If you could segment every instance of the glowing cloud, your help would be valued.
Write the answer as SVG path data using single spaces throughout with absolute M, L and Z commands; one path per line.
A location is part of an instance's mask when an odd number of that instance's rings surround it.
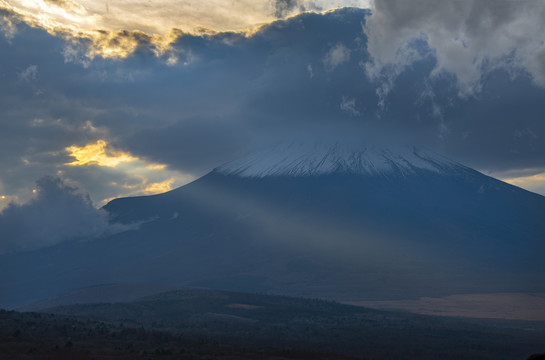
M 43 28 L 54 34 L 60 34 L 75 40 L 82 39 L 88 40 L 88 57 L 101 56 L 107 58 L 124 57 L 133 52 L 141 40 L 149 43 L 158 54 L 162 54 L 176 35 L 182 33 L 222 32 L 226 31 L 245 32 L 251 33 L 255 28 L 281 17 L 295 15 L 304 11 L 324 11 L 346 6 L 369 7 L 369 0 L 331 0 L 267 1 L 241 0 L 237 1 L 219 0 L 202 1 L 190 0 L 180 2 L 173 0 L 155 0 L 152 5 L 148 0 L 112 0 L 105 2 L 87 0 L 0 0 L 0 10 L 6 10 L 31 26 Z M 14 31 L 9 21 L 4 21 L 5 32 L 10 36 Z
M 107 142 L 103 140 L 98 140 L 96 143 L 87 145 L 83 147 L 71 146 L 65 149 L 77 160 L 65 165 L 77 166 L 94 165 L 108 167 L 115 167 L 122 163 L 138 160 L 130 154 L 108 148 Z
M 88 168 L 94 166 L 92 170 L 95 177 L 99 173 L 108 174 L 105 176 L 118 181 L 111 181 L 100 191 L 103 195 L 99 197 L 98 205 L 102 206 L 114 198 L 126 196 L 148 195 L 166 192 L 194 180 L 194 176 L 170 169 L 165 164 L 153 163 L 116 149 L 109 145 L 107 141 L 101 139 L 81 147 L 73 145 L 64 149 L 76 160 L 63 164 L 67 166 L 63 171 L 58 170 L 58 175 L 71 179 L 89 189 L 95 189 L 93 181 L 88 179 Z M 0 206 L 3 201 L 0 197 Z
M 172 190 L 172 186 L 175 180 L 176 179 L 172 178 L 161 182 L 157 182 L 148 184 L 143 190 L 144 193 L 149 194 L 154 194 L 166 192 Z

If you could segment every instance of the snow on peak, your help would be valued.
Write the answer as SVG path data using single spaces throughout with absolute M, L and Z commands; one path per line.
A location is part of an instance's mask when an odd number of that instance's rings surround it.
M 401 146 L 382 148 L 362 142 L 350 143 L 336 142 L 332 143 L 322 142 L 311 143 L 296 142 L 280 144 L 268 149 L 255 152 L 214 169 L 219 173 L 244 177 L 289 176 L 301 176 L 322 175 L 336 172 L 369 175 L 378 175 L 396 172 L 406 175 L 413 173 L 417 170 L 426 170 L 441 173 L 465 167 L 453 161 L 432 152 L 423 151 L 411 146 Z

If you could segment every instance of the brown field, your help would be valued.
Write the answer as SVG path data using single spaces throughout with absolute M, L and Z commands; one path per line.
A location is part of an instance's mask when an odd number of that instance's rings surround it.
M 453 295 L 440 298 L 425 297 L 411 300 L 365 301 L 355 301 L 345 302 L 349 304 L 385 310 L 402 310 L 420 314 L 446 316 L 453 316 L 477 318 L 505 319 L 514 320 L 545 321 L 545 293 L 523 294 L 525 293 L 498 293 L 494 294 L 465 294 Z

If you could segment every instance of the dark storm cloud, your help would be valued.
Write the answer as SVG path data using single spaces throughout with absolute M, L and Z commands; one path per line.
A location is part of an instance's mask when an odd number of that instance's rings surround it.
M 151 129 L 139 132 L 127 140 L 126 144 L 135 154 L 143 157 L 157 160 L 192 173 L 200 173 L 213 168 L 238 156 L 243 156 L 250 148 L 249 144 L 252 140 L 250 134 L 245 133 L 245 129 L 237 124 L 236 119 L 222 118 L 193 118 L 162 128 Z M 160 142 L 161 146 L 157 146 Z
M 61 179 L 52 177 L 43 177 L 36 182 L 37 188 L 37 195 L 34 199 L 23 205 L 12 204 L 0 213 L 0 229 L 2 229 L 2 236 L 0 242 L 0 253 L 24 250 L 30 250 L 55 244 L 62 241 L 76 238 L 101 235 L 112 229 L 107 220 L 107 215 L 104 211 L 94 208 L 88 195 L 65 183 Z
M 189 61 L 189 65 L 167 69 L 169 81 L 148 86 L 160 90 L 154 100 L 178 113 L 178 119 L 150 129 L 144 129 L 124 142 L 127 150 L 155 161 L 168 163 L 196 173 L 201 173 L 236 157 L 275 134 L 296 131 L 305 132 L 329 122 L 357 122 L 363 119 L 355 119 L 340 108 L 344 98 L 361 98 L 357 103 L 367 115 L 372 116 L 371 108 L 376 101 L 373 88 L 361 86 L 360 80 L 366 80 L 356 58 L 351 63 L 345 55 L 349 46 L 356 55 L 363 56 L 360 21 L 364 15 L 363 11 L 347 10 L 342 14 L 324 18 L 320 15 L 309 14 L 284 22 L 279 22 L 266 27 L 250 38 L 229 34 L 205 37 L 182 35 L 173 45 L 172 53 L 181 55 L 179 62 Z M 341 57 L 334 55 L 334 67 L 327 61 L 332 49 L 339 48 L 338 35 L 334 30 L 345 30 L 351 37 L 343 40 Z M 313 77 L 309 75 L 308 66 L 313 67 Z M 321 37 L 314 37 L 320 31 Z
M 104 40 L 118 44 L 136 44 L 135 50 L 123 59 L 87 58 L 86 50 L 92 43 L 65 41 L 21 24 L 12 39 L 0 38 L 0 110 L 0 153 L 0 166 L 5 169 L 0 178 L 0 188 L 7 196 L 15 193 L 46 173 L 55 173 L 70 161 L 64 148 L 75 144 L 79 146 L 104 138 L 116 148 L 190 174 L 200 175 L 275 137 L 347 129 L 353 134 L 378 131 L 384 136 L 404 136 L 417 143 L 434 148 L 467 165 L 490 170 L 545 169 L 544 89 L 538 85 L 537 74 L 529 64 L 540 57 L 538 53 L 524 57 L 535 36 L 523 41 L 519 54 L 511 58 L 513 67 L 503 65 L 478 72 L 479 91 L 471 96 L 459 96 L 466 68 L 453 72 L 432 41 L 411 38 L 402 57 L 379 60 L 377 54 L 388 55 L 389 47 L 376 49 L 381 30 L 385 39 L 409 29 L 426 22 L 408 9 L 402 10 L 417 17 L 402 18 L 400 11 L 388 8 L 378 15 L 392 14 L 400 23 L 390 24 L 364 10 L 346 9 L 325 14 L 306 14 L 267 25 L 251 36 L 233 33 L 193 35 L 179 32 L 167 52 L 160 53 L 144 34 L 121 32 L 113 37 L 105 33 Z M 70 179 L 81 182 L 88 191 L 112 182 L 112 172 L 94 169 L 94 177 L 77 175 L 77 169 L 70 169 Z M 493 13 L 490 29 L 504 33 L 505 24 L 512 24 L 511 15 Z M 464 32 L 484 41 L 485 34 L 475 34 L 487 23 L 470 18 Z M 437 18 L 446 17 L 445 29 L 458 26 L 447 10 L 437 10 Z M 492 36 L 494 46 L 486 44 L 485 49 L 503 49 Z M 369 79 L 369 69 L 379 70 L 379 77 Z

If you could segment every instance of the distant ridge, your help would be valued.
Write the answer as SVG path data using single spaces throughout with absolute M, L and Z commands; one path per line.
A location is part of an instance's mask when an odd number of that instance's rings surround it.
M 123 284 L 109 284 L 99 285 L 78 289 L 52 297 L 17 308 L 16 311 L 39 311 L 43 309 L 67 305 L 86 303 L 100 303 L 129 302 L 147 296 L 176 289 L 177 287 L 159 284 L 148 284 L 127 283 Z

